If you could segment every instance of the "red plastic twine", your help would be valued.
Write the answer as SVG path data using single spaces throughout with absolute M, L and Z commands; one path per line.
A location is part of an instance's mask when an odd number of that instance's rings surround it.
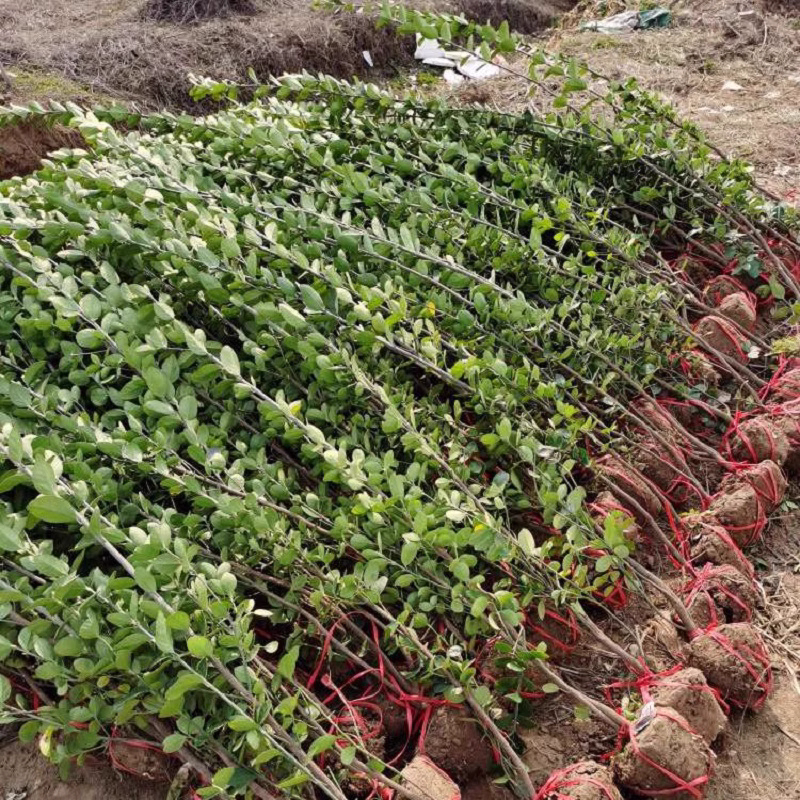
M 675 687 L 686 688 L 696 691 L 711 694 L 727 716 L 731 712 L 728 705 L 723 699 L 719 690 L 707 684 L 692 684 L 677 680 L 670 680 L 676 673 L 684 669 L 684 665 L 678 664 L 671 668 L 657 673 L 653 673 L 643 665 L 643 672 L 638 678 L 625 681 L 617 681 L 604 686 L 604 694 L 609 704 L 618 708 L 619 704 L 615 702 L 614 695 L 615 690 L 634 690 L 638 692 L 645 703 L 653 700 L 651 690 L 656 687 Z
M 686 585 L 685 590 L 688 594 L 686 598 L 686 606 L 691 609 L 695 601 L 702 595 L 707 605 L 711 622 L 706 628 L 710 631 L 726 621 L 720 621 L 717 612 L 717 605 L 711 594 L 713 592 L 719 592 L 725 595 L 731 603 L 741 609 L 745 618 L 748 622 L 752 617 L 752 610 L 746 602 L 717 579 L 721 572 L 725 572 L 725 567 L 709 564 L 705 564 Z
M 609 787 L 591 776 L 576 774 L 576 770 L 583 766 L 579 763 L 553 772 L 546 782 L 535 795 L 534 800 L 573 800 L 574 796 L 561 790 L 583 785 L 593 786 L 601 790 L 608 800 L 616 800 Z
M 634 752 L 639 759 L 659 772 L 674 783 L 674 788 L 660 790 L 648 789 L 646 793 L 650 796 L 661 796 L 666 797 L 685 792 L 698 800 L 702 800 L 704 793 L 703 788 L 709 781 L 711 776 L 710 772 L 692 780 L 688 781 L 650 758 L 641 750 L 637 741 L 634 724 L 630 724 L 627 731 L 630 744 Z M 695 731 L 683 720 L 670 714 L 666 708 L 656 708 L 655 715 L 670 719 L 686 731 L 696 735 Z
M 763 707 L 767 697 L 771 694 L 774 684 L 770 660 L 762 643 L 756 651 L 746 645 L 735 647 L 729 638 L 715 629 L 703 631 L 698 630 L 692 631 L 691 638 L 695 638 L 705 635 L 711 638 L 731 655 L 744 665 L 746 670 L 755 681 L 755 691 L 760 692 L 753 702 L 742 702 L 733 697 L 730 698 L 730 703 L 740 708 L 758 710 Z M 761 665 L 760 670 L 754 665 Z
M 161 746 L 143 740 L 123 738 L 117 736 L 117 728 L 113 727 L 107 747 L 107 752 L 110 760 L 114 768 L 137 777 L 152 780 L 158 780 L 163 776 L 152 776 L 144 772 L 130 768 L 119 760 L 116 756 L 115 751 L 116 744 L 123 744 L 128 747 L 155 752 L 163 756 L 172 754 L 165 754 Z
M 547 643 L 566 654 L 572 653 L 578 641 L 580 633 L 574 613 L 568 609 L 565 616 L 546 608 L 544 617 L 554 620 L 565 628 L 563 638 L 558 638 L 541 627 L 533 623 L 529 614 L 525 614 L 526 625 Z

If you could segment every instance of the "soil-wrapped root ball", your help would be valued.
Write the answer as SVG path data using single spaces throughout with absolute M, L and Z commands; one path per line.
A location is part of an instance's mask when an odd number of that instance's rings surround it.
M 766 514 L 763 501 L 756 490 L 749 484 L 744 484 L 732 492 L 721 492 L 714 497 L 707 511 L 702 514 L 703 521 L 722 526 L 739 548 L 745 548 L 755 543 L 760 537 L 766 522 Z
M 708 685 L 705 677 L 699 669 L 689 667 L 661 675 L 654 675 L 647 688 L 649 696 L 657 707 L 670 707 L 683 717 L 694 731 L 700 735 L 710 745 L 726 727 L 727 718 L 718 700 L 718 692 Z
M 648 514 L 654 517 L 658 515 L 662 507 L 662 503 L 657 494 L 638 470 L 616 456 L 609 454 L 600 458 L 596 463 L 596 467 L 599 473 L 617 487 L 622 501 L 627 504 L 622 493 L 627 494 Z M 630 508 L 637 518 L 641 516 L 636 508 Z
M 752 578 L 727 565 L 721 566 L 705 565 L 687 584 L 684 591 L 686 605 L 696 623 L 702 627 L 717 626 L 725 623 L 749 621 L 752 617 L 753 608 L 758 604 L 758 595 Z
M 768 415 L 758 415 L 740 422 L 736 422 L 726 435 L 727 448 L 731 457 L 737 462 L 757 463 L 770 460 L 781 466 L 787 461 L 791 448 L 790 439 L 782 423 Z
M 719 311 L 721 315 L 731 320 L 740 326 L 743 330 L 750 331 L 754 327 L 757 319 L 757 313 L 755 304 L 749 295 L 744 292 L 736 292 L 729 295 L 722 300 L 719 305 Z
M 691 563 L 696 567 L 701 567 L 705 564 L 709 563 L 719 566 L 725 565 L 732 566 L 744 575 L 752 578 L 754 574 L 753 566 L 742 551 L 723 527 L 701 522 L 693 526 L 683 523 L 689 536 L 689 551 Z
M 741 708 L 757 710 L 762 707 L 772 688 L 772 677 L 770 661 L 763 641 L 755 628 L 746 622 L 722 625 L 694 638 L 689 647 L 688 663 L 704 673 L 709 684 L 720 691 L 722 699 Z
M 749 485 L 756 491 L 761 501 L 765 513 L 769 514 L 783 501 L 788 485 L 785 475 L 779 465 L 771 460 L 765 460 L 760 463 L 745 467 L 727 475 L 723 480 L 720 487 L 720 493 L 730 493 L 744 485 Z
M 702 796 L 713 770 L 714 756 L 702 736 L 693 731 L 688 722 L 674 709 L 657 707 L 650 717 L 631 726 L 628 745 L 613 758 L 613 768 L 616 781 L 623 787 L 639 795 L 657 798 L 667 797 L 671 800 L 696 800 Z
M 461 800 L 461 795 L 459 787 L 448 774 L 425 755 L 417 754 L 400 772 L 401 783 L 408 789 L 425 800 Z
M 534 800 L 565 800 L 569 797 L 573 800 L 623 800 L 620 792 L 614 785 L 610 770 L 593 761 L 583 761 L 554 772 L 538 792 Z
M 494 762 L 491 741 L 484 735 L 481 726 L 461 708 L 454 706 L 445 706 L 437 709 L 431 716 L 427 729 L 424 742 L 424 752 L 434 763 L 458 783 L 464 783 L 476 775 L 488 772 Z
M 748 343 L 733 324 L 725 317 L 714 315 L 709 315 L 698 321 L 694 327 L 695 334 L 709 347 L 718 353 L 734 361 L 745 364 L 747 360 Z

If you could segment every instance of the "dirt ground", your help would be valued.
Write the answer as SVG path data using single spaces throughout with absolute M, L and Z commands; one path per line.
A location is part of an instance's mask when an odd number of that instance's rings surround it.
M 250 67 L 260 77 L 304 70 L 341 76 L 368 75 L 380 78 L 397 75 L 413 64 L 414 37 L 397 35 L 389 28 L 376 29 L 373 18 L 364 14 L 334 13 L 312 10 L 310 0 L 252 0 L 252 12 L 190 24 L 161 23 L 143 18 L 145 0 L 38 0 L 24 4 L 16 0 L 0 0 L 0 65 L 22 74 L 21 93 L 29 99 L 63 94 L 71 86 L 84 93 L 107 95 L 153 105 L 188 106 L 189 74 L 246 81 Z M 559 13 L 572 7 L 575 0 L 415 0 L 416 5 L 468 13 L 483 21 L 489 16 L 498 22 L 509 17 L 521 31 L 530 32 L 546 27 Z
M 637 8 L 637 3 L 620 0 L 593 0 L 580 4 L 574 12 L 563 17 L 557 29 L 540 37 L 545 48 L 586 59 L 594 70 L 612 80 L 635 77 L 643 87 L 659 92 L 685 116 L 699 124 L 714 144 L 729 155 L 745 159 L 754 165 L 759 182 L 789 203 L 800 204 L 800 0 L 662 0 L 659 4 L 673 11 L 673 24 L 668 28 L 611 36 L 580 30 L 583 22 L 628 8 Z M 505 109 L 522 109 L 529 105 L 528 83 L 509 75 L 480 85 L 472 84 L 439 93 L 470 101 L 489 103 Z
M 126 773 L 115 771 L 106 760 L 99 760 L 80 769 L 75 770 L 67 782 L 61 781 L 57 768 L 44 760 L 35 744 L 22 744 L 12 739 L 4 744 L 0 750 L 0 800 L 164 800 L 167 790 L 167 783 L 162 780 L 152 780 L 141 779 Z

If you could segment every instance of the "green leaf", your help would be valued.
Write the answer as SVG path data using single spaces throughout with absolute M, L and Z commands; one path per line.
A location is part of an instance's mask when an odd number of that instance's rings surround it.
M 223 368 L 228 374 L 238 377 L 241 375 L 240 365 L 238 357 L 235 351 L 230 346 L 223 346 L 220 353 L 220 361 Z
M 182 734 L 176 732 L 166 737 L 162 743 L 162 751 L 168 754 L 176 752 L 181 749 L 188 740 L 188 737 Z
M 324 303 L 322 298 L 318 292 L 311 286 L 307 285 L 302 285 L 300 288 L 302 298 L 306 308 L 313 311 L 320 311 L 324 309 Z
M 154 577 L 146 567 L 140 566 L 135 568 L 134 573 L 134 578 L 139 587 L 148 592 L 155 592 L 157 589 L 157 584 Z
M 228 721 L 228 727 L 232 730 L 238 732 L 245 732 L 255 730 L 257 730 L 259 726 L 254 720 L 244 716 L 239 716 L 233 718 Z
M 28 512 L 37 518 L 47 523 L 54 524 L 68 524 L 76 521 L 76 512 L 70 504 L 64 499 L 56 495 L 39 495 L 28 504 Z
M 54 652 L 58 655 L 64 657 L 75 657 L 81 654 L 84 650 L 84 644 L 83 640 L 76 636 L 68 636 L 56 641 L 53 647 Z
M 296 665 L 300 651 L 299 646 L 293 646 L 283 655 L 278 664 L 277 671 L 280 675 L 288 679 L 293 678 Z
M 560 690 L 556 684 L 552 683 L 545 683 L 541 688 L 542 691 L 547 694 L 558 693 Z
M 313 758 L 325 752 L 333 747 L 337 741 L 337 737 L 332 734 L 327 734 L 319 737 L 312 742 L 308 750 L 308 757 Z
M 155 643 L 161 652 L 166 653 L 173 653 L 173 641 L 171 633 L 166 621 L 165 615 L 160 610 L 156 618 L 155 629 Z
M 166 700 L 173 700 L 183 696 L 187 692 L 203 684 L 202 677 L 193 673 L 182 673 L 175 682 L 170 685 L 165 694 Z
M 188 638 L 187 643 L 187 647 L 191 655 L 197 658 L 210 658 L 213 654 L 213 647 L 211 642 L 205 637 L 197 635 L 193 635 Z

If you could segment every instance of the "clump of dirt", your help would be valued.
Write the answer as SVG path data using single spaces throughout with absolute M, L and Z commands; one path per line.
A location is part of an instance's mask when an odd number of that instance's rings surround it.
M 745 330 L 750 330 L 754 327 L 757 316 L 755 306 L 746 293 L 740 292 L 728 295 L 723 299 L 718 308 L 720 314 L 733 321 Z
M 747 623 L 722 624 L 713 630 L 694 639 L 690 645 L 688 663 L 704 673 L 709 684 L 720 690 L 724 700 L 729 701 L 740 707 L 758 709 L 771 689 L 771 673 L 770 664 L 763 641 L 755 628 Z
M 641 638 L 642 653 L 648 663 L 658 671 L 668 670 L 678 662 L 682 661 L 685 647 L 685 643 L 679 634 L 676 626 L 665 617 L 661 616 L 655 616 L 645 625 Z
M 424 743 L 424 752 L 435 764 L 459 783 L 464 783 L 474 776 L 490 771 L 493 761 L 493 751 L 490 741 L 484 737 L 481 726 L 461 708 L 452 706 L 445 706 L 437 709 L 432 715 L 428 725 Z
M 169 756 L 153 746 L 143 746 L 135 741 L 119 740 L 112 739 L 109 748 L 109 755 L 115 767 L 129 774 L 138 775 L 149 780 L 169 783 L 175 770 L 175 766 Z
M 764 416 L 757 416 L 748 419 L 739 424 L 730 439 L 731 454 L 736 461 L 759 462 L 769 459 L 778 464 L 782 464 L 786 462 L 790 449 L 789 439 L 781 425 Z
M 702 737 L 692 731 L 688 722 L 673 709 L 658 709 L 651 721 L 640 731 L 631 733 L 631 740 L 613 760 L 614 775 L 619 783 L 626 788 L 640 795 L 667 795 L 674 800 L 692 800 L 697 797 L 697 790 L 706 784 L 712 772 L 714 757 Z
M 599 459 L 596 463 L 598 472 L 617 486 L 621 493 L 629 495 L 645 511 L 652 516 L 657 516 L 661 508 L 661 503 L 658 497 L 645 480 L 641 473 L 621 459 L 610 454 Z M 636 510 L 632 509 L 635 515 Z
M 773 460 L 765 460 L 757 464 L 731 473 L 724 478 L 720 487 L 720 492 L 729 492 L 743 485 L 749 485 L 755 490 L 762 501 L 765 513 L 769 513 L 781 503 L 788 487 L 787 481 L 780 467 Z
M 771 394 L 771 400 L 778 402 L 782 402 L 796 400 L 800 397 L 800 367 L 796 367 L 786 371 L 774 385 Z
M 565 800 L 569 798 L 576 800 L 622 800 L 622 796 L 619 791 L 614 785 L 610 770 L 594 761 L 582 761 L 555 773 L 548 781 L 537 796 L 541 800 Z
M 758 596 L 752 580 L 732 566 L 708 566 L 700 571 L 698 575 L 688 583 L 687 607 L 696 623 L 702 627 L 714 624 L 749 621 L 758 602 Z
M 722 526 L 729 534 L 738 547 L 745 547 L 753 543 L 760 533 L 759 527 L 763 520 L 763 512 L 758 494 L 752 486 L 747 484 L 732 492 L 716 495 L 703 519 Z
M 658 487 L 665 492 L 671 489 L 682 475 L 691 472 L 681 452 L 677 447 L 668 450 L 654 438 L 648 437 L 638 443 L 633 456 L 634 464 L 639 471 L 646 476 Z M 682 500 L 688 501 L 688 498 L 674 497 L 673 501 L 677 506 L 682 506 Z
M 99 760 L 88 763 L 82 768 L 75 768 L 67 781 L 62 781 L 56 767 L 42 757 L 35 743 L 27 744 L 14 741 L 0 748 L 0 798 L 23 798 L 27 800 L 134 800 L 164 800 L 170 782 L 143 779 L 126 773 L 115 771 L 107 760 Z
M 74 148 L 83 147 L 84 141 L 77 131 L 62 127 L 49 127 L 39 123 L 23 122 L 19 124 L 0 128 L 0 181 L 15 176 L 23 176 L 36 170 L 47 155 L 51 152 L 65 147 Z
M 707 563 L 732 566 L 744 575 L 753 576 L 753 566 L 744 554 L 731 538 L 725 529 L 717 525 L 703 525 L 691 536 L 690 560 L 696 566 L 701 566 Z
M 442 769 L 432 762 L 427 756 L 418 754 L 405 766 L 401 772 L 402 783 L 421 796 L 430 800 L 460 800 L 459 788 Z
M 649 688 L 650 695 L 657 706 L 671 707 L 687 721 L 692 729 L 703 737 L 710 745 L 727 726 L 727 719 L 712 689 L 708 686 L 705 676 L 697 668 L 687 668 L 659 678 Z
M 727 318 L 715 315 L 708 315 L 697 322 L 694 328 L 695 334 L 710 347 L 731 359 L 745 364 L 747 358 L 745 347 L 745 343 L 741 335 Z

